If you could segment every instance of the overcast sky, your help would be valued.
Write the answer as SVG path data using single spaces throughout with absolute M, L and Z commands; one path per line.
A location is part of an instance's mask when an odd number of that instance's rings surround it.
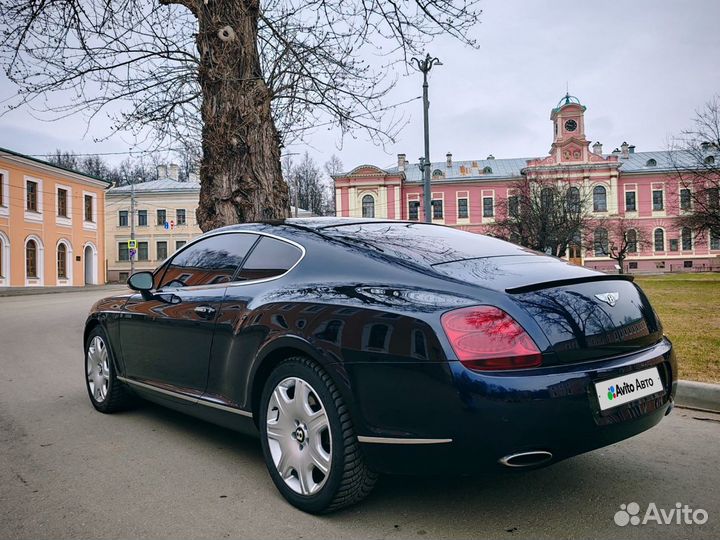
M 643 0 L 620 2 L 565 0 L 484 0 L 477 51 L 447 39 L 437 39 L 428 50 L 445 64 L 434 68 L 430 78 L 432 159 L 439 162 L 449 150 L 456 159 L 481 159 L 492 153 L 497 158 L 545 156 L 553 139 L 549 113 L 567 89 L 586 106 L 586 134 L 590 140 L 602 142 L 607 153 L 626 140 L 640 151 L 666 149 L 669 137 L 689 126 L 695 110 L 720 91 L 720 31 L 720 0 L 685 1 Z M 107 134 L 107 121 L 100 119 L 86 133 L 83 118 L 70 118 L 49 123 L 33 119 L 27 111 L 17 110 L 0 118 L 0 146 L 30 154 L 44 154 L 60 148 L 80 153 L 127 152 L 130 143 L 119 136 L 100 144 L 92 139 Z M 295 144 L 284 151 L 299 154 L 307 149 L 320 164 L 336 153 L 347 170 L 364 163 L 391 166 L 401 151 L 415 162 L 422 152 L 422 103 L 418 99 L 402 107 L 408 122 L 395 143 L 383 149 L 370 144 L 362 133 L 339 141 L 339 131 L 320 128 L 309 136 L 306 144 Z M 386 102 L 396 103 L 421 94 L 421 75 L 412 72 L 402 77 Z M 0 100 L 15 92 L 6 79 L 0 77 Z M 110 157 L 113 162 L 125 156 Z

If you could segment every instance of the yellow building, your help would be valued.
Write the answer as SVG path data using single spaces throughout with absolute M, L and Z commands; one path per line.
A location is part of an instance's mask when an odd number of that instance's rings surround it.
M 105 192 L 110 182 L 56 166 L 41 160 L 0 147 L 0 287 L 49 286 L 79 286 L 104 283 L 105 274 L 104 217 Z
M 130 250 L 127 242 L 131 237 L 131 218 L 135 223 L 135 238 L 137 242 L 137 252 L 135 256 L 135 271 L 153 269 L 180 247 L 202 232 L 197 225 L 195 214 L 199 203 L 200 184 L 194 174 L 188 181 L 179 181 L 179 167 L 174 164 L 158 167 L 158 180 L 111 188 L 106 192 L 105 235 L 107 250 L 107 276 L 109 282 L 125 282 L 130 274 Z M 135 215 L 131 217 L 131 201 L 133 188 L 135 199 Z

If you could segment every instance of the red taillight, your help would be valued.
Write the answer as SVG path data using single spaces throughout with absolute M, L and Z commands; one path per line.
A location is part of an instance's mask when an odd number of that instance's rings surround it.
M 459 360 L 469 369 L 481 371 L 486 370 L 504 370 L 534 367 L 541 365 L 542 356 L 537 346 L 523 328 L 511 316 L 501 309 L 490 306 L 475 306 L 453 310 L 442 315 L 441 322 L 444 330 Z

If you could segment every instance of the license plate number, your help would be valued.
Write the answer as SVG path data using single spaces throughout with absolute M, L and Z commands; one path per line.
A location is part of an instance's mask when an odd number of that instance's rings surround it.
M 604 410 L 628 403 L 638 399 L 662 392 L 664 391 L 657 367 L 653 367 L 642 371 L 636 372 L 595 383 L 595 387 L 601 410 Z

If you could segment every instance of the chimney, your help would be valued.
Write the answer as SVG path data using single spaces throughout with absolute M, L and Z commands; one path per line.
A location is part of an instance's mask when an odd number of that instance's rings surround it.
M 157 171 L 158 179 L 163 179 L 167 178 L 168 174 L 167 173 L 167 169 L 166 165 L 158 165 L 157 167 Z
M 491 155 L 488 155 L 486 159 L 489 160 L 493 160 L 495 159 L 494 155 L 490 154 Z
M 621 153 L 620 149 L 616 148 L 612 151 L 612 155 L 619 155 Z
M 634 145 L 629 145 L 628 150 L 629 148 L 629 154 L 634 154 L 636 146 Z
M 623 142 L 621 145 L 621 157 L 625 159 L 629 158 L 629 146 L 627 142 Z
M 598 141 L 597 141 L 593 144 L 592 149 L 593 153 L 597 155 L 602 155 L 602 144 Z
M 172 180 L 179 181 L 179 165 L 174 163 L 170 163 L 169 168 L 169 176 Z
M 448 152 L 446 155 L 446 164 L 447 168 L 452 168 L 452 153 Z
M 406 162 L 406 154 L 402 153 L 401 153 L 397 155 L 398 159 L 398 169 L 399 171 L 403 171 L 405 170 Z
M 199 176 L 197 171 L 195 170 L 191 170 L 188 174 L 188 181 L 194 183 L 199 183 Z

